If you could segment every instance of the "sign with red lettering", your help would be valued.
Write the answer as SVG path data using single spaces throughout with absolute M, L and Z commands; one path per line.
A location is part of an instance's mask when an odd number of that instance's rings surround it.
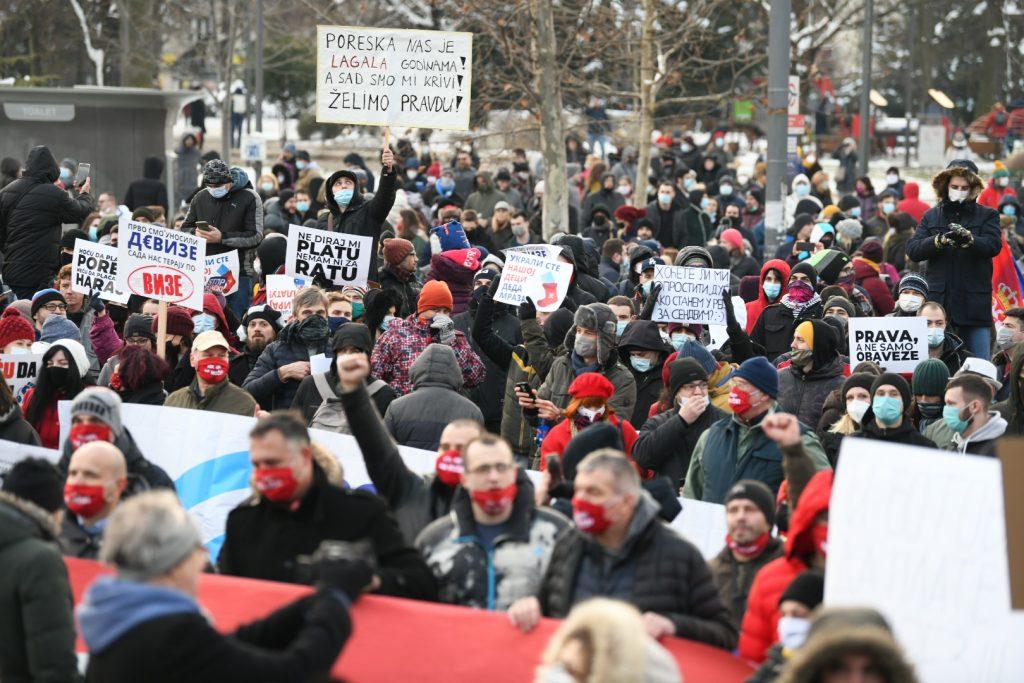
M 119 225 L 118 274 L 120 287 L 123 291 L 147 298 L 179 305 L 198 311 L 202 310 L 205 279 L 205 261 L 206 243 L 204 239 L 192 234 L 173 230 L 147 223 L 141 223 L 122 218 Z
M 472 70 L 472 33 L 319 25 L 317 32 L 317 87 L 316 118 L 318 122 L 461 130 L 469 129 Z
M 42 363 L 43 354 L 31 354 L 25 348 L 22 353 L 12 353 L 0 354 L 0 369 L 2 369 L 4 379 L 7 383 L 16 401 L 20 404 L 27 390 L 35 386 Z

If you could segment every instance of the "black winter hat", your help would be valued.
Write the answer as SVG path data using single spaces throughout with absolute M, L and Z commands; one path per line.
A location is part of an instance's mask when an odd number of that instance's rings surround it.
M 841 389 L 841 398 L 845 406 L 846 395 L 849 390 L 857 387 L 862 388 L 870 393 L 873 384 L 877 377 L 876 375 L 866 372 L 852 373 L 844 382 Z
M 854 194 L 848 194 L 841 197 L 837 205 L 840 210 L 845 214 L 849 215 L 849 211 L 855 207 L 860 206 L 860 201 Z
M 287 238 L 269 236 L 261 242 L 257 248 L 257 256 L 260 260 L 260 270 L 261 274 L 264 278 L 269 275 L 274 274 L 285 262 L 287 246 Z
M 774 526 L 776 513 L 775 504 L 775 499 L 770 489 L 763 483 L 757 480 L 747 479 L 738 482 L 729 489 L 724 501 L 726 507 L 732 500 L 741 499 L 750 500 L 761 510 L 767 521 L 769 529 Z
M 60 245 L 61 249 L 66 249 L 73 250 L 75 246 L 75 240 L 80 239 L 88 241 L 89 237 L 85 231 L 75 228 L 68 231 L 61 236 Z
M 824 587 L 824 573 L 821 569 L 813 568 L 804 571 L 791 581 L 780 597 L 779 604 L 788 600 L 796 601 L 812 610 L 822 603 Z
M 16 463 L 4 476 L 2 490 L 10 494 L 34 504 L 51 513 L 59 509 L 63 503 L 63 479 L 56 467 L 43 458 L 26 458 Z
M 801 273 L 805 275 L 810 279 L 810 283 L 813 288 L 817 290 L 818 282 L 818 273 L 814 266 L 804 260 L 793 267 L 791 271 L 791 276 L 796 273 Z
M 561 459 L 565 480 L 572 481 L 575 477 L 577 466 L 586 456 L 595 451 L 604 448 L 623 450 L 624 446 L 621 432 L 617 427 L 607 422 L 599 422 L 579 432 L 570 440 L 566 446 Z
M 203 185 L 220 185 L 226 183 L 233 182 L 228 165 L 222 159 L 212 159 L 206 163 L 203 173 Z
M 123 336 L 126 339 L 134 337 L 144 337 L 155 343 L 156 337 L 152 330 L 152 326 L 153 320 L 152 316 L 137 314 L 132 314 L 128 318 L 124 325 Z
M 673 399 L 680 389 L 685 384 L 696 381 L 707 381 L 708 377 L 707 373 L 697 360 L 691 357 L 678 358 L 669 365 L 669 388 L 670 394 Z
M 242 326 L 246 327 L 251 320 L 258 319 L 262 319 L 266 321 L 274 328 L 275 332 L 280 332 L 282 328 L 281 317 L 281 313 L 271 308 L 269 304 L 262 304 L 249 307 L 241 321 Z

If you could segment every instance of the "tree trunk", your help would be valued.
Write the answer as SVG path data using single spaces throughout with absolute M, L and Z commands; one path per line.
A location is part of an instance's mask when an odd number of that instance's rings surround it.
M 220 108 L 221 120 L 221 132 L 222 158 L 230 167 L 231 161 L 231 106 L 232 102 L 231 87 L 231 82 L 233 71 L 233 57 L 235 41 L 236 19 L 234 1 L 226 3 L 227 21 L 227 43 L 224 56 L 223 69 L 223 81 L 224 90 L 223 101 Z
M 640 97 L 638 105 L 639 131 L 636 178 L 634 182 L 633 203 L 635 207 L 644 207 L 646 203 L 648 176 L 650 167 L 651 135 L 654 127 L 655 63 L 655 42 L 653 37 L 654 25 L 656 18 L 656 3 L 652 0 L 644 0 L 639 55 L 640 55 L 639 86 Z
M 119 37 L 119 51 L 120 83 L 122 87 L 127 87 L 131 85 L 131 69 L 130 65 L 131 57 L 131 25 L 130 12 L 127 0 L 122 0 L 118 3 L 119 19 L 118 25 Z
M 550 0 L 531 0 L 537 28 L 536 38 L 535 77 L 539 103 L 540 131 L 541 147 L 544 161 L 543 236 L 546 241 L 557 232 L 569 232 L 569 210 L 565 147 L 562 121 L 563 103 L 559 74 L 560 66 L 556 60 L 556 43 L 553 14 Z

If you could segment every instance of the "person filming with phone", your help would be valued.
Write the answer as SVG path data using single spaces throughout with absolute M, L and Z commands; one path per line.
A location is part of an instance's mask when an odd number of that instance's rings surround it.
M 56 159 L 47 146 L 36 146 L 29 152 L 22 177 L 8 184 L 0 193 L 0 251 L 3 255 L 3 282 L 12 288 L 18 299 L 30 299 L 35 292 L 51 287 L 59 268 L 61 228 L 62 223 L 81 223 L 94 209 L 94 202 L 89 193 L 91 185 L 89 178 L 76 175 L 69 192 L 55 184 L 60 176 Z

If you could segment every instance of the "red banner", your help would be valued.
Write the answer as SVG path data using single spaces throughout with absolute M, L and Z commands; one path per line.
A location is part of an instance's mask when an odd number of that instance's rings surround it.
M 529 634 L 522 634 L 510 625 L 505 615 L 435 603 L 371 596 L 360 599 L 353 610 L 354 632 L 332 672 L 350 682 L 413 680 L 423 683 L 446 683 L 453 680 L 486 680 L 492 683 L 531 681 L 545 645 L 560 623 L 548 618 Z M 227 633 L 240 625 L 260 618 L 277 608 L 309 592 L 309 587 L 215 575 L 202 575 L 199 587 L 199 600 L 215 620 L 217 629 Z M 661 642 L 675 656 L 686 683 L 727 683 L 744 681 L 754 670 L 725 651 L 687 640 L 669 637 Z M 87 586 L 99 575 L 110 570 L 94 561 L 65 558 L 77 606 Z M 79 639 L 78 650 L 85 653 L 85 644 Z
M 992 291 L 992 312 L 994 321 L 1002 321 L 1005 311 L 1024 305 L 1024 291 L 1022 291 L 1021 275 L 1013 258 L 1011 250 L 1004 237 L 1001 251 L 993 260 Z

